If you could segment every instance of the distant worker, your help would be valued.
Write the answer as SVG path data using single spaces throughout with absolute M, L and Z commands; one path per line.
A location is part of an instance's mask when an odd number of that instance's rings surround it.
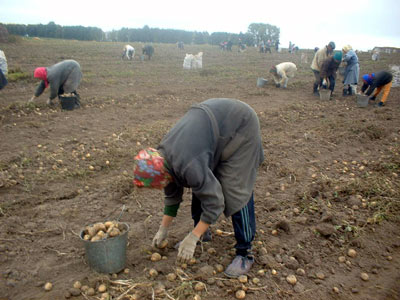
M 127 58 L 125 59 L 132 60 L 134 58 L 135 52 L 135 48 L 130 45 L 125 45 L 122 56 L 122 59 Z
M 142 54 L 147 56 L 149 61 L 150 60 L 151 60 L 152 55 L 153 57 L 154 51 L 154 47 L 151 45 L 145 45 L 142 50 Z
M 0 90 L 4 88 L 8 83 L 6 76 L 7 76 L 8 72 L 8 66 L 6 57 L 3 51 L 1 49 L 0 52 Z
M 275 82 L 276 87 L 280 87 L 287 88 L 288 78 L 293 78 L 297 70 L 297 68 L 295 64 L 291 62 L 284 62 L 274 66 L 270 69 L 270 73 L 271 73 Z
M 74 60 L 65 60 L 60 62 L 49 67 L 40 67 L 35 69 L 34 74 L 35 78 L 41 79 L 41 81 L 37 88 L 35 93 L 29 101 L 32 102 L 36 98 L 40 96 L 46 88 L 50 85 L 50 95 L 47 104 L 52 105 L 53 104 L 52 100 L 58 96 L 67 93 L 73 93 L 77 95 L 76 89 L 77 89 L 81 81 L 82 77 L 81 69 L 79 63 Z
M 340 51 L 335 53 L 333 57 L 331 57 L 331 56 L 324 60 L 321 66 L 320 72 L 320 76 L 322 80 L 320 87 L 321 88 L 329 89 L 331 92 L 331 96 L 333 92 L 335 87 L 337 72 L 339 66 L 342 60 L 342 52 Z
M 348 96 L 355 95 L 357 91 L 356 91 L 359 78 L 359 63 L 357 55 L 350 45 L 347 45 L 342 48 L 343 54 L 343 60 L 346 64 L 343 83 L 344 85 L 343 96 Z
M 362 76 L 363 84 L 361 90 L 361 94 L 366 94 L 364 95 L 370 96 L 374 90 L 376 90 L 371 98 L 369 99 L 375 101 L 379 93 L 383 90 L 383 95 L 380 102 L 376 105 L 380 107 L 384 106 L 390 91 L 392 84 L 393 76 L 391 72 L 385 71 L 380 71 L 375 73 L 366 74 Z
M 319 96 L 318 89 L 318 88 L 321 84 L 322 80 L 320 75 L 320 71 L 323 61 L 328 57 L 333 55 L 333 51 L 335 48 L 335 44 L 332 40 L 329 44 L 322 48 L 317 51 L 314 56 L 311 66 L 311 68 L 314 74 L 315 78 L 315 80 L 313 86 L 313 94 Z
M 184 50 L 184 42 L 180 41 L 178 42 L 177 43 L 178 49 L 183 50 Z

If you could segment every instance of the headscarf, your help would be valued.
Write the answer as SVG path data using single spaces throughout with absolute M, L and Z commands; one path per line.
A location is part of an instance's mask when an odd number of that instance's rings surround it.
M 363 81 L 369 85 L 372 85 L 373 81 L 375 77 L 375 73 L 369 73 L 371 74 L 366 74 L 362 76 Z
M 134 158 L 136 163 L 134 170 L 134 178 L 133 182 L 136 186 L 141 187 L 151 187 L 160 189 L 165 187 L 172 179 L 165 166 L 166 162 L 165 160 L 156 149 L 152 148 L 148 148 L 140 151 Z
M 47 88 L 49 84 L 49 83 L 47 79 L 47 71 L 45 67 L 39 67 L 35 69 L 34 73 L 34 77 L 43 80 L 45 83 L 45 88 Z
M 343 52 L 347 52 L 351 50 L 352 50 L 352 46 L 350 45 L 345 45 L 342 49 Z
M 334 59 L 335 60 L 340 62 L 342 59 L 342 53 L 343 52 L 339 51 L 335 53 L 333 57 Z
M 277 70 L 276 66 L 272 66 L 270 70 L 270 73 L 277 73 Z

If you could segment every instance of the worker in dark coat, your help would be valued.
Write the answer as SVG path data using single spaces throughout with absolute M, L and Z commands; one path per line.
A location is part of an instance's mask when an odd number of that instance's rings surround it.
M 323 61 L 320 71 L 321 83 L 319 87 L 331 90 L 331 94 L 333 93 L 335 86 L 337 74 L 337 71 L 341 62 L 342 58 L 342 53 L 343 52 L 339 51 L 334 54 L 334 57 L 330 56 Z
M 380 106 L 384 106 L 386 102 L 388 96 L 392 85 L 393 76 L 391 72 L 385 71 L 381 71 L 374 73 L 366 74 L 362 76 L 363 84 L 361 90 L 361 94 L 366 94 L 364 95 L 370 96 L 375 89 L 373 96 L 369 99 L 374 101 L 380 92 L 383 91 L 383 95 L 380 102 L 376 105 Z
M 139 186 L 164 188 L 165 195 L 164 206 L 164 214 L 158 231 L 153 240 L 153 246 L 160 247 L 167 237 L 168 231 L 172 222 L 176 216 L 181 203 L 184 187 L 192 189 L 192 218 L 194 222 L 194 228 L 180 244 L 178 254 L 178 261 L 186 262 L 193 257 L 196 245 L 201 237 L 211 240 L 209 226 L 215 223 L 222 213 L 231 217 L 236 240 L 236 256 L 231 264 L 225 269 L 225 274 L 230 277 L 237 277 L 248 272 L 254 261 L 251 251 L 251 245 L 255 235 L 255 219 L 253 191 L 257 170 L 264 158 L 258 118 L 254 110 L 247 104 L 238 100 L 221 98 L 222 99 L 210 99 L 192 107 L 169 132 L 163 139 L 157 150 L 152 148 L 140 151 L 136 158 L 135 177 L 134 181 L 135 185 Z

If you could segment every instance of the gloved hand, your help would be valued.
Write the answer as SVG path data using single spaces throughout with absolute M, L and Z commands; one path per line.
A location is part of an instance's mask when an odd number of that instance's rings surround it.
M 47 103 L 47 105 L 51 106 L 52 104 L 53 106 L 53 102 L 52 99 L 48 98 Z
M 33 102 L 36 97 L 34 96 L 33 96 L 28 100 L 28 104 L 29 103 Z
M 322 82 L 322 85 L 325 89 L 327 86 L 327 80 L 324 78 Z
M 160 225 L 158 232 L 156 234 L 153 239 L 152 244 L 153 247 L 160 247 L 162 243 L 167 237 L 168 232 L 168 228 L 163 226 L 164 225 Z
M 185 263 L 189 261 L 193 256 L 199 237 L 198 237 L 191 232 L 190 232 L 180 244 L 178 251 L 178 255 L 177 258 L 178 262 L 183 263 Z

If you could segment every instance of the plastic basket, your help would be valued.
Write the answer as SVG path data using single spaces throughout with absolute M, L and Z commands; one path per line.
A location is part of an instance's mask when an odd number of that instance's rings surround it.
M 320 100 L 330 100 L 331 92 L 331 90 L 327 89 L 321 89 L 319 90 Z
M 357 94 L 357 98 L 356 98 L 358 108 L 359 107 L 367 107 L 369 102 L 369 96 L 365 95 L 363 95 Z
M 64 110 L 73 110 L 79 108 L 80 108 L 80 100 L 78 95 L 77 94 L 74 94 L 70 95 L 60 95 L 59 98 L 61 104 L 61 108 Z
M 120 223 L 118 224 L 124 226 L 124 231 L 121 235 L 93 242 L 91 241 L 84 240 L 84 230 L 81 230 L 80 237 L 84 244 L 86 260 L 91 268 L 100 273 L 110 274 L 119 272 L 125 268 L 126 260 L 126 251 L 129 227 L 128 223 Z

